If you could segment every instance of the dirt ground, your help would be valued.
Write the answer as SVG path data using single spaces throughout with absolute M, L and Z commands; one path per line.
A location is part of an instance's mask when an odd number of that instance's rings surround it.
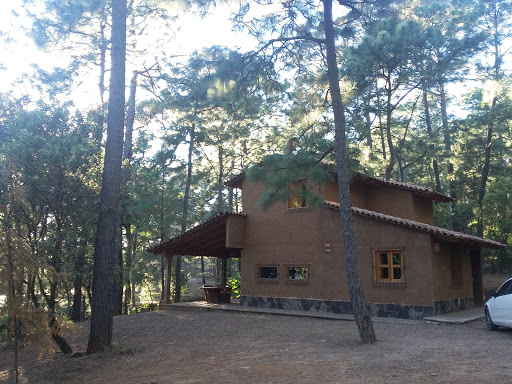
M 71 358 L 59 354 L 37 361 L 38 352 L 27 349 L 20 351 L 22 382 L 39 384 L 58 383 L 158 384 L 171 383 L 399 383 L 512 383 L 512 330 L 487 331 L 483 319 L 463 325 L 440 325 L 421 322 L 395 323 L 375 322 L 375 327 L 379 342 L 373 345 L 360 345 L 355 322 L 284 316 L 200 311 L 175 308 L 171 310 L 116 317 L 114 328 L 114 346 L 112 351 L 94 355 Z M 14 383 L 12 371 L 13 351 L 5 348 L 0 351 L 0 383 Z M 84 351 L 86 347 L 89 323 L 77 325 L 73 333 L 67 336 L 75 351 Z

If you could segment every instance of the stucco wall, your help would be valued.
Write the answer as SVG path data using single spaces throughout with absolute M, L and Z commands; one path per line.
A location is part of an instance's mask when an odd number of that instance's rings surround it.
M 265 189 L 262 184 L 244 182 L 243 199 L 244 210 L 247 215 L 245 245 L 242 254 L 242 295 L 255 296 L 310 298 L 326 300 L 349 300 L 345 274 L 343 245 L 339 211 L 323 207 L 318 207 L 290 210 L 286 209 L 286 202 L 280 202 L 272 206 L 265 212 L 254 204 Z M 355 216 L 356 237 L 359 259 L 359 269 L 366 300 L 372 302 L 423 305 L 433 305 L 431 250 L 430 235 L 368 218 Z M 373 281 L 373 255 L 375 250 L 380 248 L 393 249 L 399 248 L 403 250 L 406 279 L 405 284 L 376 285 Z M 310 266 L 309 283 L 286 283 L 284 273 L 286 264 L 305 264 Z M 257 264 L 279 264 L 280 274 L 278 282 L 257 282 Z M 331 253 L 325 253 L 325 244 L 330 245 Z
M 431 225 L 434 225 L 433 204 L 432 200 L 419 196 L 413 195 L 413 207 L 414 215 L 412 220 L 424 223 Z
M 353 182 L 350 186 L 350 190 L 351 202 L 354 207 L 365 209 L 432 225 L 434 224 L 432 200 L 415 194 L 411 191 L 394 188 L 382 185 L 370 185 L 357 182 Z M 329 181 L 323 185 L 321 193 L 326 201 L 339 202 L 338 194 L 337 183 L 333 181 Z
M 356 227 L 356 236 L 360 267 L 360 275 L 367 300 L 373 302 L 422 305 L 432 305 L 433 299 L 432 276 L 432 261 L 429 256 L 431 248 L 430 235 L 395 225 L 359 216 L 354 216 Z M 401 249 L 404 260 L 405 284 L 374 284 L 373 258 L 375 251 L 380 249 Z
M 246 216 L 229 216 L 226 225 L 226 248 L 243 248 L 245 240 L 245 226 Z
M 328 180 L 322 187 L 321 193 L 326 201 L 337 202 L 339 202 L 338 187 L 337 183 L 334 181 Z
M 436 241 L 439 243 L 440 252 L 432 252 L 432 273 L 434 277 L 433 281 L 434 293 L 434 300 L 445 300 L 457 298 L 465 298 L 473 296 L 473 286 L 470 254 L 469 249 L 464 247 L 445 242 Z M 460 255 L 462 278 L 461 284 L 452 284 L 452 272 L 451 255 Z
M 398 189 L 394 189 L 384 186 L 374 185 L 376 186 L 368 186 L 367 193 L 367 207 L 366 209 L 394 216 L 411 219 L 414 217 L 414 213 L 412 199 L 412 193 L 409 191 Z

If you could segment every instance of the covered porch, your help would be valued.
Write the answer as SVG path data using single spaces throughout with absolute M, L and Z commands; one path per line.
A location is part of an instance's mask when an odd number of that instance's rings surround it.
M 165 281 L 162 304 L 169 304 L 171 300 L 171 291 L 172 261 L 173 257 L 178 255 L 187 256 L 206 256 L 219 258 L 222 262 L 220 286 L 204 286 L 206 301 L 217 302 L 229 302 L 230 287 L 227 287 L 227 259 L 232 258 L 241 258 L 244 242 L 246 214 L 224 212 L 218 214 L 181 234 L 171 238 L 149 249 L 151 253 L 165 256 L 166 263 L 165 274 Z

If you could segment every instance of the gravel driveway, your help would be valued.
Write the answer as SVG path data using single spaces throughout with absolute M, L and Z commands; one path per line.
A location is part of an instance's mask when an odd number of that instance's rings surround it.
M 169 383 L 414 383 L 512 383 L 512 330 L 487 331 L 483 319 L 461 325 L 442 325 L 419 323 L 374 323 L 379 342 L 373 345 L 361 345 L 355 324 L 350 321 L 339 321 L 271 315 L 194 311 L 177 308 L 173 310 L 115 317 L 114 348 L 111 352 L 71 359 L 60 354 L 37 361 L 37 351 L 23 350 L 21 354 L 22 382 L 39 384 L 56 383 L 160 384 Z M 88 322 L 77 326 L 72 334 L 66 336 L 76 351 L 85 350 L 88 334 Z M 0 383 L 12 383 L 12 352 L 4 349 L 0 353 Z

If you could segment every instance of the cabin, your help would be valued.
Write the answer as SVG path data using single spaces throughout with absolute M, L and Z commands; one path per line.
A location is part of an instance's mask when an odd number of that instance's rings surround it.
M 165 255 L 168 262 L 164 303 L 170 301 L 170 266 L 173 255 L 201 255 L 221 258 L 223 269 L 221 287 L 226 287 L 226 259 L 233 257 L 241 259 L 241 290 L 240 305 L 244 306 L 338 313 L 352 313 L 345 271 L 344 250 L 336 180 L 310 186 L 307 175 L 288 186 L 288 199 L 274 204 L 264 211 L 258 204 L 259 197 L 265 192 L 265 183 L 248 181 L 243 173 L 225 183 L 228 187 L 241 189 L 243 211 L 239 213 L 221 213 L 180 235 L 163 242 L 150 249 L 152 253 Z M 451 198 L 428 188 L 356 174 L 351 180 L 350 189 L 354 222 L 359 274 L 366 301 L 373 316 L 415 319 L 469 309 L 483 304 L 481 248 L 496 250 L 505 247 L 498 242 L 434 226 L 433 202 L 449 203 Z M 324 199 L 323 204 L 310 205 L 304 191 L 309 189 Z

